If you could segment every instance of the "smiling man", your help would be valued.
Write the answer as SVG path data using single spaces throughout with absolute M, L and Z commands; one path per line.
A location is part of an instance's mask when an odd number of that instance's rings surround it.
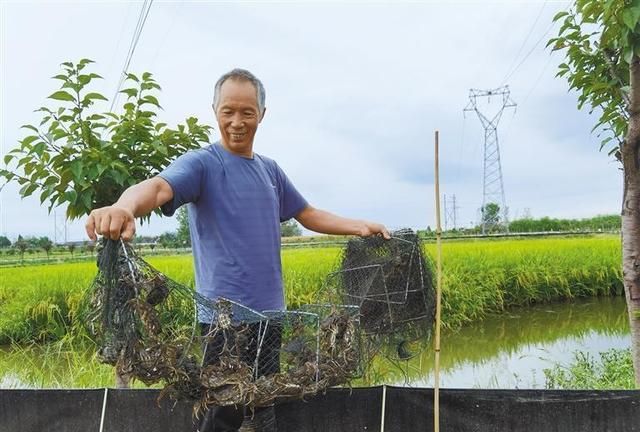
M 213 106 L 221 137 L 220 141 L 198 150 L 188 152 L 177 159 L 159 175 L 128 188 L 114 205 L 92 211 L 86 222 L 87 235 L 95 241 L 97 233 L 113 239 L 131 240 L 135 232 L 135 218 L 144 216 L 159 206 L 165 215 L 171 216 L 181 205 L 188 204 L 190 229 L 192 240 L 197 292 L 209 298 L 226 297 L 257 311 L 285 309 L 280 254 L 280 223 L 293 217 L 306 228 L 320 233 L 368 236 L 377 234 L 390 238 L 387 229 L 381 224 L 341 217 L 313 207 L 305 200 L 275 161 L 254 152 L 254 137 L 265 114 L 265 91 L 261 82 L 250 71 L 235 69 L 221 76 L 215 86 Z M 232 407 L 216 407 L 209 411 L 199 428 L 201 432 L 236 431 L 243 422 L 243 412 Z M 257 412 L 253 420 L 258 430 L 275 430 L 272 407 Z M 217 355 L 209 349 L 206 354 L 207 361 L 214 361 Z M 269 347 L 277 354 L 279 347 Z M 203 322 L 203 330 L 209 323 Z

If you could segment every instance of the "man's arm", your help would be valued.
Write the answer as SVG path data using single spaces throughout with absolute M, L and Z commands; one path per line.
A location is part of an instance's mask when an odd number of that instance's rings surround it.
M 386 239 L 392 238 L 384 225 L 367 221 L 346 218 L 338 216 L 323 210 L 317 209 L 309 205 L 294 217 L 299 222 L 306 228 L 313 231 L 326 234 L 351 235 L 358 235 L 363 237 L 380 234 Z
M 160 177 L 153 177 L 126 189 L 116 203 L 111 206 L 103 207 L 92 211 L 86 220 L 85 227 L 88 237 L 95 241 L 99 234 L 114 240 L 121 238 L 126 241 L 132 239 L 135 233 L 135 218 L 146 215 L 156 208 L 164 204 L 173 198 L 173 191 L 168 182 Z

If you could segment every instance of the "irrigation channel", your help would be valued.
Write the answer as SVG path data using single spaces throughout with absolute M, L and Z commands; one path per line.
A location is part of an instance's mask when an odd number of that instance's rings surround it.
M 544 369 L 551 368 L 554 364 L 569 365 L 576 349 L 596 356 L 601 352 L 613 348 L 628 348 L 630 343 L 626 306 L 622 297 L 600 297 L 511 309 L 501 314 L 489 316 L 482 321 L 464 326 L 461 330 L 442 332 L 441 386 L 451 388 L 545 388 Z M 18 356 L 5 348 L 0 351 L 0 388 L 102 387 L 111 385 L 112 374 L 107 366 L 89 365 L 93 360 L 87 356 L 85 366 L 76 359 L 71 364 L 65 356 L 52 356 L 45 346 L 22 350 Z M 427 341 L 425 351 L 406 362 L 394 363 L 382 358 L 375 359 L 369 375 L 353 384 L 357 386 L 386 383 L 399 386 L 430 387 L 433 382 L 433 354 Z M 79 381 L 73 378 L 76 374 L 75 369 L 100 372 L 91 372 Z M 27 368 L 40 370 L 36 374 L 25 372 Z

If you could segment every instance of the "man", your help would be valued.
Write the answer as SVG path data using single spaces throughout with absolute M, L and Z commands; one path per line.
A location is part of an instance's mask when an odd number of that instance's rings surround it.
M 225 297 L 258 311 L 285 309 L 280 256 L 280 223 L 293 217 L 307 229 L 321 233 L 368 236 L 377 234 L 390 238 L 387 229 L 381 224 L 345 218 L 311 207 L 296 189 L 276 162 L 253 152 L 254 137 L 265 112 L 265 91 L 261 82 L 250 71 L 235 69 L 220 77 L 215 86 L 213 106 L 221 137 L 218 143 L 182 155 L 159 175 L 128 188 L 114 205 L 92 211 L 85 224 L 88 237 L 96 241 L 96 233 L 112 239 L 130 240 L 135 232 L 135 218 L 143 216 L 160 206 L 165 215 L 171 216 L 182 204 L 189 204 L 189 219 L 194 259 L 197 291 L 209 298 Z M 236 431 L 242 422 L 243 413 L 231 407 L 211 409 L 201 427 L 201 431 Z M 262 410 L 261 416 L 274 415 L 272 410 Z

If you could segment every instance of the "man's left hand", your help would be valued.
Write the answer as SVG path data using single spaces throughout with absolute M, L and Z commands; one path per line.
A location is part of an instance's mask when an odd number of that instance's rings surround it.
M 381 224 L 365 221 L 363 221 L 363 226 L 360 231 L 359 235 L 362 237 L 366 237 L 376 235 L 381 235 L 387 240 L 391 238 L 391 236 L 389 232 L 385 226 Z

